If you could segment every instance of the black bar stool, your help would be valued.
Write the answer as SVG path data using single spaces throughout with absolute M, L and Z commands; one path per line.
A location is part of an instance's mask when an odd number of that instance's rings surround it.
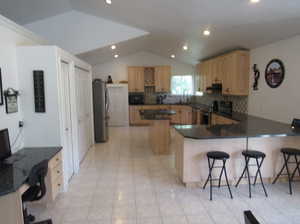
M 297 171 L 298 171 L 300 177 L 300 167 L 299 169 L 300 162 L 297 157 L 298 156 L 300 156 L 300 149 L 292 148 L 283 148 L 282 147 L 281 152 L 283 155 L 284 160 L 284 164 L 280 171 L 273 182 L 274 185 L 278 179 L 281 175 L 287 175 L 288 177 L 289 185 L 289 189 L 291 196 L 292 194 L 292 187 L 291 183 Z M 288 164 L 296 164 L 296 166 L 292 173 L 291 174 L 288 165 Z M 282 173 L 285 168 L 286 170 L 287 174 L 282 174 Z M 295 161 L 290 161 L 291 156 L 292 157 L 294 157 Z
M 263 152 L 251 150 L 246 150 L 242 152 L 243 157 L 244 155 L 245 161 L 245 167 L 236 185 L 237 188 L 241 180 L 244 176 L 247 171 L 248 184 L 249 186 L 249 196 L 251 199 L 251 183 L 250 179 L 249 166 L 257 166 L 256 176 L 251 176 L 255 178 L 254 181 L 253 185 L 255 185 L 257 180 L 258 175 L 259 175 L 264 192 L 266 197 L 268 196 L 263 181 L 260 169 L 262 165 L 266 155 Z M 251 158 L 255 159 L 256 160 L 256 164 L 249 164 L 249 162 Z M 259 159 L 261 160 L 259 163 Z
M 226 168 L 226 161 L 231 157 L 227 153 L 219 151 L 212 151 L 207 153 L 208 162 L 209 170 L 209 174 L 207 179 L 203 187 L 204 190 L 209 180 L 210 182 L 210 200 L 212 200 L 212 189 L 213 187 L 217 187 L 220 188 L 221 186 L 221 181 L 223 173 L 225 174 L 225 177 L 227 185 L 224 186 L 227 186 L 230 194 L 230 197 L 233 198 L 230 187 L 228 181 L 227 173 Z M 221 172 L 219 178 L 212 178 L 212 172 L 213 168 L 221 168 Z M 216 160 L 220 160 L 223 162 L 222 165 L 223 166 L 214 166 Z M 218 180 L 218 186 L 214 186 L 211 181 L 215 181 Z M 212 162 L 211 164 L 211 160 L 212 158 Z

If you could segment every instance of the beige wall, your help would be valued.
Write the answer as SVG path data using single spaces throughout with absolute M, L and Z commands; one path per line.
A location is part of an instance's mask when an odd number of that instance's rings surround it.
M 295 37 L 281 41 L 255 49 L 251 50 L 251 66 L 256 63 L 260 69 L 261 75 L 259 82 L 259 91 L 252 91 L 253 77 L 253 73 L 251 70 L 250 81 L 251 89 L 250 91 L 248 113 L 250 114 L 283 122 L 290 123 L 292 119 L 296 117 L 300 118 L 300 36 Z M 268 87 L 265 81 L 264 72 L 267 64 L 272 58 L 277 58 L 283 61 L 286 70 L 285 79 L 281 86 L 275 89 Z

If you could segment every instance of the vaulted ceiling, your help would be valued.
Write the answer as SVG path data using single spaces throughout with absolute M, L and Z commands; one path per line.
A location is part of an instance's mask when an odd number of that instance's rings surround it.
M 112 0 L 112 5 L 109 6 L 102 0 L 26 0 L 26 5 L 24 0 L 0 0 L 0 13 L 22 24 L 30 23 L 37 20 L 72 10 L 75 10 L 138 28 L 151 33 L 145 37 L 135 39 L 120 43 L 118 54 L 122 55 L 122 49 L 125 54 L 135 51 L 149 51 L 167 57 L 174 53 L 176 55 L 176 59 L 187 63 L 194 64 L 200 59 L 234 48 L 240 47 L 252 49 L 271 42 L 300 34 L 300 2 L 295 0 L 262 0 L 257 4 L 250 4 L 248 0 L 190 0 L 184 1 L 180 0 Z M 85 53 L 82 57 L 100 61 L 105 58 L 111 57 L 111 52 L 102 47 Z M 211 36 L 205 37 L 201 34 L 205 28 L 211 29 Z M 186 44 L 190 47 L 188 51 L 182 51 L 182 44 Z

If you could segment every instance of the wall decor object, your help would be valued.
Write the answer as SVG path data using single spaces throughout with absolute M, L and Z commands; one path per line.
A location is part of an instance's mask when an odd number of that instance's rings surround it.
M 18 91 L 17 91 L 12 88 L 8 88 L 4 93 L 6 106 L 6 113 L 14 113 L 18 112 L 18 93 L 19 95 Z
M 45 99 L 44 79 L 44 71 L 40 70 L 37 70 L 33 71 L 34 92 L 35 111 L 35 112 L 40 113 L 44 113 L 46 112 Z
M 3 90 L 2 81 L 1 68 L 0 69 L 0 105 L 3 105 L 4 104 L 3 95 Z
M 266 82 L 271 88 L 275 88 L 279 87 L 282 83 L 284 79 L 285 74 L 285 70 L 284 65 L 282 61 L 278 59 L 272 59 L 268 64 L 266 67 L 265 74 L 265 78 Z
M 260 72 L 257 66 L 257 64 L 254 64 L 253 67 L 254 77 L 253 90 L 256 91 L 258 90 L 258 83 L 260 76 Z

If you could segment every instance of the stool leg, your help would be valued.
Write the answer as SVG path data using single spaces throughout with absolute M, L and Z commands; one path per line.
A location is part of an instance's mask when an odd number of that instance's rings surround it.
M 281 169 L 272 183 L 273 184 L 275 184 L 276 183 L 278 179 L 281 175 L 285 167 L 285 162 Z
M 231 199 L 233 199 L 232 193 L 230 188 L 227 175 L 226 166 L 225 167 L 226 163 L 226 160 L 223 160 L 223 166 L 222 170 L 224 170 L 225 177 L 227 185 L 230 195 Z M 220 182 L 219 185 L 220 187 Z
M 218 188 L 220 188 L 221 181 L 223 173 L 224 168 L 225 168 L 224 162 L 223 160 L 223 164 L 219 178 Z
M 235 186 L 235 187 L 239 187 L 238 186 L 246 171 L 246 165 L 238 181 Z
M 251 186 L 250 175 L 248 165 L 250 158 L 247 159 L 245 156 L 246 165 L 246 169 L 248 180 L 249 194 L 249 198 L 251 198 Z
M 295 175 L 297 170 L 298 170 L 299 175 L 300 177 L 300 168 L 299 167 L 300 163 L 298 162 L 297 155 L 294 156 L 296 163 L 296 167 L 293 172 L 292 175 L 291 180 L 292 178 L 292 182 L 293 180 Z
M 215 160 L 213 160 L 212 166 L 210 163 L 210 159 L 208 158 L 209 173 L 206 181 L 203 187 L 203 189 L 205 189 L 207 184 L 211 177 L 212 168 L 213 168 Z
M 263 157 L 260 163 L 259 163 L 257 158 L 256 157 L 256 162 L 258 169 L 257 171 L 260 177 L 261 183 L 266 197 L 268 197 L 268 195 L 264 185 L 260 169 L 264 160 L 264 159 Z
M 257 168 L 258 167 L 255 177 L 253 185 L 255 185 L 257 180 L 258 175 L 263 161 L 264 159 L 264 157 L 259 165 L 258 160 L 256 157 Z
M 288 175 L 289 185 L 289 189 L 291 196 L 292 194 L 292 190 L 291 181 L 291 177 L 288 166 L 288 162 L 290 157 L 289 154 L 287 158 L 285 154 L 283 155 L 286 169 Z

